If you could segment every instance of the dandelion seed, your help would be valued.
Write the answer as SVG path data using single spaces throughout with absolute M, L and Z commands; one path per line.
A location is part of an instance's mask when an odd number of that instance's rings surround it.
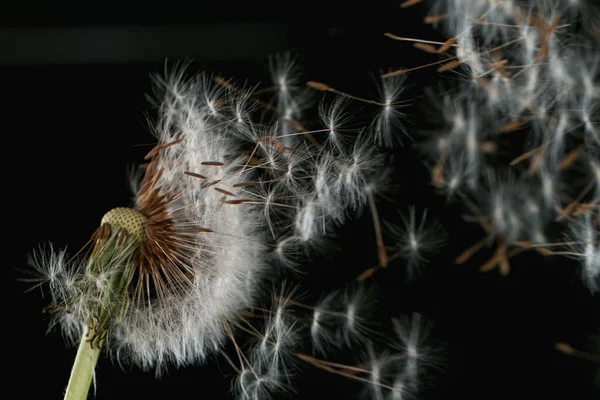
M 326 139 L 325 143 L 337 152 L 343 152 L 350 140 L 347 136 L 350 132 L 347 126 L 352 119 L 350 114 L 348 114 L 345 110 L 348 104 L 348 100 L 342 97 L 338 97 L 331 103 L 320 102 L 319 115 L 326 130 L 327 139 Z
M 600 286 L 600 218 L 597 213 L 589 212 L 582 216 L 571 220 L 568 224 L 568 230 L 565 235 L 567 243 L 573 243 L 567 245 L 564 254 L 581 261 L 581 275 L 591 291 L 596 291 Z
M 394 348 L 401 351 L 402 368 L 407 386 L 414 390 L 418 390 L 425 375 L 430 368 L 440 368 L 443 359 L 442 355 L 444 348 L 442 343 L 436 340 L 431 335 L 432 324 L 428 321 L 424 320 L 419 313 L 413 313 L 410 318 L 393 319 L 394 330 L 398 341 L 394 346 Z
M 445 244 L 445 231 L 437 220 L 427 218 L 427 210 L 424 210 L 419 220 L 417 216 L 415 207 L 411 205 L 407 217 L 400 215 L 404 226 L 398 227 L 390 223 L 387 224 L 387 228 L 391 235 L 395 239 L 396 243 L 390 247 L 391 251 L 397 253 L 408 262 L 408 272 L 410 277 L 414 277 L 415 269 L 424 263 L 429 262 L 427 258 L 439 250 Z
M 274 101 L 278 119 L 283 123 L 277 124 L 277 135 L 282 137 L 285 144 L 290 146 L 296 144 L 298 138 L 294 136 L 285 136 L 297 129 L 293 125 L 292 121 L 296 121 L 302 118 L 306 110 L 312 103 L 312 96 L 305 86 L 301 78 L 301 73 L 297 58 L 295 58 L 291 53 L 287 52 L 274 55 L 269 60 L 269 66 L 272 80 L 276 90 L 276 95 Z
M 373 120 L 372 125 L 376 139 L 375 142 L 381 146 L 391 148 L 399 141 L 399 133 L 407 134 L 402 122 L 405 116 L 400 110 L 407 105 L 406 100 L 400 100 L 405 88 L 406 74 L 394 77 L 380 80 L 378 87 L 380 97 L 379 101 L 382 105 L 378 109 Z
M 315 199 L 307 199 L 302 206 L 297 215 L 295 224 L 297 236 L 305 242 L 317 239 L 322 234 L 326 233 L 326 225 L 325 216 L 321 211 L 319 206 Z

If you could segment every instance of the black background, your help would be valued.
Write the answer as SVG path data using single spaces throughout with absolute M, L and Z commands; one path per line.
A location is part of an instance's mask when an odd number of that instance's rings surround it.
M 325 82 L 339 89 L 362 95 L 372 94 L 371 75 L 382 69 L 414 66 L 432 60 L 410 46 L 384 37 L 383 32 L 440 40 L 439 34 L 421 24 L 425 7 L 401 10 L 395 2 L 371 2 L 361 9 L 344 3 L 306 2 L 286 7 L 280 3 L 270 7 L 230 2 L 225 9 L 216 4 L 184 4 L 170 1 L 159 5 L 55 4 L 50 7 L 18 2 L 0 16 L 0 52 L 2 160 L 3 234 L 5 297 L 2 329 L 5 366 L 4 399 L 61 399 L 76 349 L 66 349 L 59 332 L 47 332 L 41 309 L 46 303 L 39 291 L 25 293 L 26 285 L 17 281 L 32 249 L 48 241 L 75 252 L 89 238 L 107 209 L 128 204 L 131 197 L 126 178 L 126 166 L 139 162 L 155 140 L 146 129 L 144 113 L 149 108 L 143 94 L 150 92 L 150 74 L 163 71 L 165 60 L 194 59 L 191 70 L 205 70 L 253 82 L 268 82 L 267 55 L 288 50 L 300 56 L 307 79 Z M 434 320 L 437 335 L 447 343 L 444 372 L 431 376 L 429 389 L 417 398 L 461 399 L 468 398 L 599 398 L 598 386 L 594 390 L 594 364 L 558 353 L 553 346 L 560 340 L 584 347 L 600 316 L 599 300 L 590 296 L 578 281 L 576 266 L 563 260 L 545 260 L 525 255 L 516 259 L 511 274 L 503 279 L 494 271 L 483 275 L 477 271 L 485 255 L 466 265 L 453 265 L 453 258 L 481 237 L 479 229 L 463 222 L 458 208 L 447 207 L 428 185 L 427 174 L 408 145 L 397 153 L 396 192 L 394 200 L 401 211 L 410 203 L 429 208 L 450 233 L 447 247 L 427 266 L 424 278 L 406 284 L 398 262 L 376 280 L 390 315 L 421 311 Z M 135 369 L 125 372 L 107 360 L 99 361 L 97 399 L 189 399 L 226 398 L 229 394 L 232 371 L 223 360 L 209 361 L 205 366 L 174 370 L 160 380 Z M 315 289 L 338 285 L 377 260 L 368 214 L 340 234 L 344 252 L 310 266 L 306 285 Z M 297 379 L 295 398 L 360 398 L 361 386 L 308 368 Z M 415 97 L 435 75 L 425 71 L 410 75 L 410 95 Z M 416 109 L 412 128 L 420 124 Z

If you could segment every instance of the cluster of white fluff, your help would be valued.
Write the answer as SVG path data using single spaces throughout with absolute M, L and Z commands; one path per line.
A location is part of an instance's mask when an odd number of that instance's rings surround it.
M 288 54 L 272 58 L 271 65 L 275 96 L 266 100 L 256 89 L 204 73 L 187 77 L 186 65 L 179 65 L 156 79 L 154 102 L 159 114 L 150 124 L 159 144 L 152 152 L 157 171 L 149 190 L 168 197 L 167 212 L 176 223 L 173 229 L 194 233 L 178 244 L 184 248 L 186 284 L 169 281 L 159 297 L 141 303 L 132 299 L 121 302 L 121 309 L 112 315 L 104 346 L 120 362 L 130 362 L 146 369 L 155 369 L 159 373 L 168 365 L 182 366 L 204 361 L 207 355 L 219 351 L 238 328 L 244 311 L 252 310 L 258 298 L 269 292 L 268 279 L 278 267 L 300 268 L 299 263 L 315 251 L 321 250 L 326 237 L 349 216 L 361 210 L 386 182 L 386 163 L 377 146 L 380 135 L 371 134 L 370 121 L 358 128 L 347 111 L 348 99 L 333 94 L 320 102 L 317 112 L 309 120 L 304 113 L 317 92 L 308 93 L 305 83 L 299 82 L 293 59 Z M 93 316 L 95 304 L 102 308 L 103 297 L 91 299 L 95 291 L 66 292 L 73 279 L 80 283 L 90 279 L 85 258 L 72 266 L 66 263 L 64 253 L 46 252 L 37 253 L 34 264 L 48 282 L 58 312 L 53 315 L 70 341 L 77 343 L 85 325 Z M 279 317 L 273 316 L 266 325 L 264 337 L 279 343 L 292 340 Z M 267 358 L 264 341 L 256 369 L 278 370 L 276 351 Z M 238 382 L 241 392 L 246 395 L 260 391 L 263 386 L 244 377 Z M 386 130 L 383 116 L 375 129 Z M 159 249 L 166 243 L 151 243 Z M 348 332 L 356 330 L 359 326 L 350 326 Z M 110 291 L 111 279 L 104 286 Z
M 432 173 L 433 182 L 451 198 L 464 202 L 493 243 L 510 251 L 533 246 L 545 254 L 564 254 L 580 259 L 585 282 L 595 291 L 600 275 L 599 241 L 600 163 L 600 102 L 598 20 L 589 17 L 598 13 L 592 2 L 547 0 L 531 1 L 479 1 L 458 0 L 454 1 L 435 1 L 428 17 L 450 40 L 439 65 L 444 77 L 438 87 L 431 90 L 432 103 L 439 123 L 429 129 L 424 148 Z M 553 237 L 549 233 L 549 225 L 562 223 L 570 238 Z M 561 247 L 555 242 L 566 242 Z M 509 269 L 502 267 L 503 274 Z
M 413 314 L 392 319 L 394 334 L 388 341 L 387 349 L 378 352 L 372 345 L 368 347 L 368 356 L 367 360 L 368 372 L 365 377 L 369 380 L 368 390 L 369 398 L 377 400 L 398 400 L 414 398 L 426 388 L 426 376 L 430 374 L 433 369 L 442 369 L 445 356 L 445 344 L 431 334 L 432 322 L 425 319 L 418 312 Z

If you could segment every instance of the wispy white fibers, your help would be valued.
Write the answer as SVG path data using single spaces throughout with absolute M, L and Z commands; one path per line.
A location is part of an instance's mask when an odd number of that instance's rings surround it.
M 581 266 L 581 274 L 583 279 L 592 291 L 600 289 L 600 213 L 596 212 L 589 212 L 580 217 L 571 220 L 569 224 L 569 229 L 566 234 L 566 247 L 565 254 L 578 260 Z
M 410 277 L 414 277 L 416 270 L 423 264 L 428 262 L 428 257 L 436 252 L 445 244 L 446 238 L 446 232 L 440 223 L 434 218 L 428 217 L 426 209 L 418 214 L 414 206 L 411 206 L 406 215 L 401 215 L 402 223 L 387 223 L 386 225 L 394 242 L 389 246 L 392 254 L 396 254 L 407 262 L 408 273 Z
M 70 262 L 66 250 L 56 250 L 52 245 L 40 247 L 31 253 L 29 261 L 32 277 L 27 280 L 35 284 L 32 289 L 45 285 L 49 286 L 51 298 L 51 304 L 60 304 L 72 298 L 78 294 L 78 289 L 75 283 L 75 266 Z M 52 313 L 52 318 L 49 329 L 54 328 L 57 323 L 59 323 L 66 341 L 71 345 L 75 344 L 75 341 L 83 331 L 80 322 L 83 317 L 59 308 Z
M 253 398 L 284 386 L 290 350 L 298 341 L 294 339 L 295 323 L 288 314 L 281 296 L 274 296 L 272 312 L 266 315 L 263 326 L 248 325 L 244 313 L 257 311 L 257 301 L 271 292 L 271 280 L 277 267 L 300 269 L 300 262 L 315 251 L 323 251 L 326 238 L 351 215 L 365 207 L 369 195 L 385 188 L 387 178 L 385 160 L 377 149 L 378 135 L 369 130 L 370 120 L 359 127 L 344 109 L 351 100 L 340 95 L 320 104 L 320 118 L 302 120 L 306 106 L 312 101 L 300 84 L 294 59 L 284 54 L 270 60 L 275 93 L 205 73 L 188 75 L 185 62 L 155 78 L 155 92 L 152 98 L 156 116 L 148 119 L 158 143 L 150 152 L 140 173 L 131 173 L 137 208 L 126 212 L 140 221 L 134 233 L 124 222 L 111 221 L 100 227 L 94 239 L 97 243 L 109 233 L 118 250 L 121 235 L 136 235 L 137 242 L 125 250 L 126 268 L 111 260 L 106 274 L 93 276 L 85 272 L 107 255 L 104 250 L 81 254 L 80 258 L 66 264 L 64 253 L 51 250 L 38 253 L 34 266 L 50 284 L 56 318 L 71 341 L 76 342 L 84 327 L 94 321 L 96 312 L 102 314 L 102 346 L 117 360 L 161 373 L 170 365 L 181 366 L 203 362 L 208 355 L 220 351 L 227 339 L 236 343 L 236 332 L 250 332 L 260 340 L 249 354 L 240 355 L 238 389 L 242 397 Z M 366 335 L 362 318 L 366 305 L 363 289 L 337 294 L 335 304 L 323 304 L 317 308 L 336 316 L 335 340 L 350 345 Z M 89 290 L 94 284 L 103 290 Z M 271 92 L 274 101 L 264 98 Z M 315 329 L 313 338 L 322 337 Z M 390 101 L 397 102 L 397 92 Z
M 366 375 L 363 380 L 367 387 L 367 392 L 370 399 L 388 399 L 393 400 L 418 398 L 418 395 L 426 390 L 428 379 L 433 371 L 442 369 L 446 350 L 445 343 L 434 336 L 431 331 L 433 324 L 418 313 L 391 319 L 394 330 L 394 337 L 388 338 L 388 342 L 382 349 L 378 346 L 371 342 L 366 346 L 365 362 L 360 364 L 365 367 L 362 372 Z
M 527 249 L 535 249 L 546 255 L 553 253 L 550 249 L 560 243 L 546 243 L 553 235 L 551 226 L 559 225 L 573 236 L 588 235 L 590 224 L 582 224 L 581 220 L 594 220 L 598 204 L 597 174 L 600 88 L 598 62 L 600 47 L 597 37 L 599 7 L 591 0 L 539 0 L 523 1 L 501 0 L 433 1 L 428 19 L 446 35 L 452 46 L 440 55 L 441 90 L 431 90 L 431 103 L 437 112 L 437 129 L 429 129 L 427 143 L 423 144 L 432 172 L 432 182 L 462 204 L 487 234 L 489 243 L 496 246 L 495 256 L 481 268 L 489 271 L 499 264 L 503 273 L 509 273 L 509 258 Z M 589 276 L 595 276 L 595 257 L 586 255 L 583 265 L 585 282 L 595 291 L 598 287 Z M 584 254 L 584 248 L 571 253 Z
M 210 76 L 202 75 L 186 80 L 182 71 L 175 69 L 163 83 L 163 94 L 158 121 L 154 124 L 159 143 L 173 144 L 162 149 L 160 167 L 163 173 L 155 189 L 182 193 L 177 203 L 172 204 L 171 213 L 180 213 L 186 217 L 182 224 L 191 224 L 199 228 L 199 232 L 189 240 L 190 283 L 183 292 L 175 292 L 148 307 L 133 308 L 115 327 L 111 348 L 119 358 L 127 358 L 144 368 L 161 367 L 167 363 L 182 365 L 204 360 L 206 355 L 219 348 L 225 339 L 224 323 L 236 318 L 236 313 L 250 304 L 261 289 L 259 282 L 265 267 L 266 246 L 262 236 L 263 221 L 260 215 L 223 201 L 223 193 L 213 189 L 220 187 L 231 189 L 235 184 L 249 179 L 248 174 L 239 170 L 240 158 L 239 141 L 233 131 L 246 129 L 243 112 L 252 104 L 240 105 L 240 96 L 234 96 L 213 82 Z M 228 163 L 222 166 L 202 164 L 207 162 Z M 186 172 L 197 174 L 189 176 Z

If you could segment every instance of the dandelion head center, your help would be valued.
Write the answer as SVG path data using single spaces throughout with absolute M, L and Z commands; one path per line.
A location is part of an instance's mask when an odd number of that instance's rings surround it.
M 107 212 L 103 217 L 101 221 L 101 225 L 108 224 L 111 226 L 124 229 L 125 231 L 139 242 L 143 240 L 145 236 L 145 231 L 144 227 L 145 217 L 140 213 L 134 209 L 123 207 L 117 207 Z

